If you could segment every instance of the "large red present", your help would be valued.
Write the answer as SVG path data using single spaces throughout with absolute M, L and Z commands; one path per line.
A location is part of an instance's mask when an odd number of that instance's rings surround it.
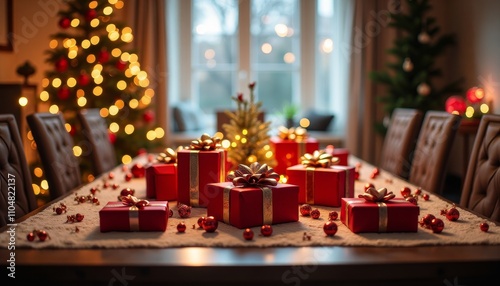
M 287 168 L 286 174 L 288 178 L 287 183 L 299 186 L 299 203 L 304 203 L 336 207 L 341 206 L 341 198 L 354 198 L 355 167 L 345 166 L 315 167 L 306 166 L 301 164 Z
M 238 228 L 243 228 L 259 226 L 266 224 L 274 224 L 298 221 L 298 186 L 287 184 L 278 184 L 277 186 L 255 187 L 236 187 L 230 182 L 208 184 L 206 187 L 207 191 L 212 197 L 207 208 L 207 216 L 214 216 L 217 220 L 222 221 Z
M 145 171 L 146 173 L 146 194 L 148 198 L 156 198 L 156 200 L 165 201 L 172 201 L 177 200 L 178 196 L 177 179 L 177 164 L 172 164 L 158 163 L 147 166 Z
M 341 209 L 341 220 L 353 233 L 370 232 L 417 232 L 418 226 L 419 207 L 401 198 L 395 198 L 385 202 L 379 202 L 367 201 L 362 198 L 343 198 Z
M 189 149 L 181 150 L 177 151 L 177 157 L 178 163 L 177 167 L 178 175 L 178 202 L 195 207 L 207 207 L 210 197 L 204 193 L 206 185 L 210 183 L 216 183 L 225 181 L 226 173 L 226 151 L 222 149 L 218 149 L 220 138 L 207 136 L 207 134 L 203 134 L 201 138 L 197 140 L 193 140 Z
M 169 215 L 169 207 L 167 201 L 154 201 L 145 206 L 127 205 L 121 202 L 109 202 L 99 211 L 100 225 L 100 232 L 119 231 L 166 231 Z
M 274 169 L 278 174 L 282 175 L 286 174 L 286 170 L 287 168 L 295 165 L 300 164 L 300 157 L 306 153 L 312 153 L 319 149 L 319 142 L 314 138 L 308 138 L 300 140 L 283 139 L 279 137 L 270 137 L 270 145 L 275 155 L 276 163 Z

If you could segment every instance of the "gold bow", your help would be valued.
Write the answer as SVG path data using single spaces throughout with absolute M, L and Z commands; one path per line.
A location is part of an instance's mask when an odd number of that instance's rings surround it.
M 281 139 L 286 140 L 295 140 L 299 141 L 307 139 L 308 135 L 307 130 L 301 127 L 291 128 L 287 128 L 281 125 L 278 129 L 279 133 L 278 135 Z
M 396 195 L 391 192 L 387 192 L 387 188 L 381 188 L 377 190 L 375 188 L 371 187 L 365 191 L 365 193 L 358 195 L 359 198 L 363 198 L 367 201 L 374 202 L 386 202 L 394 198 L 395 196 Z
M 302 156 L 301 157 L 301 162 L 304 166 L 309 167 L 315 167 L 328 168 L 333 164 L 334 164 L 338 163 L 339 159 L 328 153 L 327 154 L 325 150 L 318 150 L 313 152 L 313 154 L 307 153 Z
M 167 148 L 157 156 L 157 161 L 161 163 L 170 164 L 176 163 L 177 161 L 177 151 L 175 151 L 171 148 Z
M 141 200 L 136 197 L 131 195 L 126 195 L 128 196 L 123 196 L 121 199 L 123 205 L 130 206 L 134 206 L 138 208 L 139 209 L 141 209 L 148 205 L 149 205 L 149 201 L 145 200 Z
M 194 150 L 202 150 L 206 151 L 215 150 L 221 147 L 221 138 L 217 137 L 212 137 L 208 134 L 204 133 L 200 138 L 192 141 L 189 147 L 189 149 Z
M 257 162 L 255 162 L 250 165 L 250 167 L 240 163 L 236 171 L 232 172 L 227 176 L 229 180 L 232 180 L 234 186 L 240 187 L 257 186 L 275 186 L 278 184 L 279 176 L 276 172 L 266 164 L 261 165 Z

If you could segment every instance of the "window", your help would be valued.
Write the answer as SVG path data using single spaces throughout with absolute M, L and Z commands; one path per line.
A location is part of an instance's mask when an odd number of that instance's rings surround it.
M 257 81 L 256 97 L 262 102 L 267 117 L 281 113 L 285 105 L 293 104 L 299 107 L 300 112 L 305 112 L 309 109 L 333 113 L 332 101 L 331 76 L 332 63 L 330 55 L 333 49 L 332 34 L 333 0 L 302 1 L 293 0 L 184 0 L 182 1 L 168 1 L 169 49 L 170 78 L 169 87 L 169 101 L 173 104 L 180 101 L 188 101 L 199 107 L 208 115 L 213 115 L 215 111 L 233 108 L 236 104 L 230 99 L 239 92 L 248 95 L 248 83 Z

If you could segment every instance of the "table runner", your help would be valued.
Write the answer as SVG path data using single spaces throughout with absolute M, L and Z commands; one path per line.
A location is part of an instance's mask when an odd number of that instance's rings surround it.
M 190 218 L 183 219 L 178 216 L 176 202 L 168 203 L 175 214 L 170 218 L 166 232 L 111 232 L 101 233 L 99 229 L 99 210 L 109 201 L 116 201 L 121 189 L 128 187 L 135 189 L 137 198 L 145 198 L 146 183 L 144 178 L 139 178 L 126 182 L 124 168 L 119 166 L 113 170 L 114 178 L 110 180 L 107 173 L 75 191 L 80 195 L 88 195 L 92 187 L 98 187 L 102 190 L 96 194 L 101 205 L 93 205 L 89 203 L 77 204 L 74 200 L 74 194 L 61 200 L 68 208 L 67 214 L 57 215 L 51 208 L 59 206 L 59 202 L 49 205 L 46 209 L 7 229 L 15 230 L 16 248 L 126 248 L 137 247 L 158 248 L 195 246 L 200 247 L 273 247 L 296 246 L 371 246 L 404 247 L 432 245 L 500 244 L 500 227 L 489 221 L 490 231 L 484 232 L 480 231 L 479 224 L 486 220 L 464 209 L 457 207 L 460 212 L 460 219 L 455 222 L 448 221 L 445 217 L 440 215 L 440 210 L 451 207 L 450 203 L 430 193 L 430 201 L 419 200 L 420 213 L 419 218 L 429 213 L 444 220 L 445 227 L 442 233 L 436 234 L 419 226 L 418 233 L 366 233 L 354 234 L 337 219 L 338 231 L 334 237 L 325 236 L 322 225 L 328 220 L 328 212 L 335 210 L 340 214 L 340 208 L 317 206 L 321 213 L 320 219 L 299 216 L 298 222 L 273 225 L 273 234 L 269 237 L 260 236 L 260 227 L 251 228 L 255 234 L 253 241 L 247 241 L 242 238 L 242 230 L 220 222 L 216 233 L 207 233 L 197 226 L 198 217 L 206 216 L 206 208 L 193 208 Z M 355 195 L 363 192 L 365 183 L 373 183 L 377 188 L 384 187 L 401 197 L 400 188 L 407 185 L 414 191 L 416 187 L 381 170 L 377 178 L 371 179 L 370 175 L 374 167 L 366 163 L 361 163 L 359 180 L 355 183 Z M 36 240 L 32 242 L 27 241 L 26 235 L 35 229 L 42 229 L 48 232 L 50 238 L 43 242 Z M 85 216 L 82 222 L 67 223 L 66 215 L 70 215 L 80 213 Z M 5 231 L 0 234 L 0 244 L 6 246 L 11 238 L 9 233 Z M 177 233 L 176 226 L 181 221 L 186 222 L 187 228 L 186 233 Z M 118 188 L 102 188 L 104 181 L 119 184 Z M 146 155 L 136 159 L 134 163 L 147 163 Z M 361 162 L 351 157 L 350 164 Z M 77 226 L 79 231 L 75 232 Z

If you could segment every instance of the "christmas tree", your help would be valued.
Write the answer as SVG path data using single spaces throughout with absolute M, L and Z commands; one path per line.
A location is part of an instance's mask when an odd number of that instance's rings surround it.
M 275 163 L 273 153 L 269 145 L 269 130 L 270 122 L 262 122 L 258 117 L 261 112 L 261 102 L 254 103 L 255 99 L 254 92 L 256 83 L 249 83 L 250 97 L 247 101 L 241 92 L 237 96 L 231 98 L 237 103 L 237 108 L 235 112 L 225 111 L 230 119 L 229 124 L 224 124 L 223 127 L 226 133 L 227 138 L 230 142 L 228 149 L 228 158 L 235 169 L 240 163 L 248 166 L 255 162 L 262 164 L 266 164 L 272 167 Z
M 76 156 L 80 156 L 85 153 L 85 138 L 82 137 L 76 115 L 79 109 L 98 108 L 102 117 L 106 119 L 109 125 L 110 139 L 114 145 L 117 156 L 117 161 L 125 164 L 130 163 L 134 156 L 159 144 L 165 130 L 154 126 L 154 112 L 149 108 L 154 96 L 154 90 L 149 87 L 148 75 L 141 67 L 136 53 L 127 49 L 127 45 L 133 41 L 132 29 L 113 20 L 113 12 L 123 7 L 124 2 L 116 0 L 67 0 L 65 10 L 59 11 L 61 32 L 53 35 L 49 45 L 47 62 L 53 65 L 54 69 L 47 71 L 42 83 L 44 88 L 40 95 L 41 100 L 50 103 L 49 111 L 53 113 L 62 112 L 67 122 L 66 128 L 74 138 L 75 145 L 73 149 Z M 93 179 L 88 161 L 82 158 L 82 171 L 85 181 Z
M 374 82 L 387 86 L 386 94 L 377 97 L 384 105 L 384 110 L 389 117 L 395 108 L 411 108 L 418 109 L 424 112 L 430 110 L 443 110 L 447 95 L 461 91 L 459 84 L 461 80 L 454 81 L 439 88 L 433 83 L 433 79 L 442 75 L 442 71 L 434 66 L 436 57 L 442 54 L 445 48 L 456 43 L 452 34 L 438 35 L 440 30 L 436 23 L 436 19 L 425 15 L 432 9 L 428 0 L 407 0 L 408 14 L 398 12 L 390 14 L 391 19 L 389 26 L 397 29 L 401 36 L 396 38 L 388 53 L 395 57 L 395 61 L 387 63 L 388 70 L 371 72 L 370 77 Z M 379 131 L 385 131 L 385 127 L 381 124 L 377 126 Z

